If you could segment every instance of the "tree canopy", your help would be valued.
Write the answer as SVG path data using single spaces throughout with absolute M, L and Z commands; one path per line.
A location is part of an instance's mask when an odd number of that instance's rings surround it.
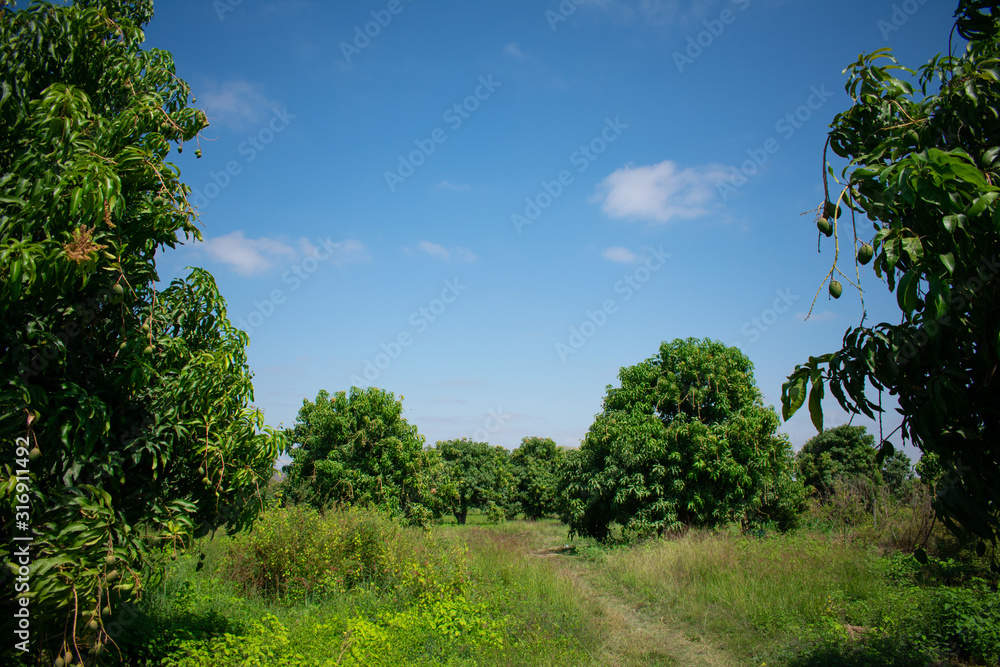
M 613 521 L 627 532 L 641 534 L 673 530 L 686 526 L 706 526 L 737 520 L 750 524 L 771 521 L 784 525 L 791 521 L 803 498 L 802 488 L 793 481 L 791 448 L 787 438 L 776 433 L 779 421 L 773 408 L 765 407 L 754 380 L 751 362 L 741 351 L 710 340 L 680 339 L 660 345 L 659 354 L 619 372 L 621 387 L 608 387 L 602 410 L 588 432 L 577 454 L 569 457 L 561 485 L 565 504 L 564 517 L 573 533 L 606 539 Z
M 451 511 L 460 525 L 465 524 L 469 508 L 488 509 L 494 516 L 498 513 L 507 514 L 512 497 L 514 480 L 509 464 L 507 449 L 463 438 L 436 443 L 436 448 L 445 464 L 456 493 Z
M 138 575 L 163 547 L 173 549 L 221 524 L 238 531 L 261 509 L 258 489 L 267 485 L 282 437 L 263 426 L 263 413 L 251 407 L 252 387 L 245 351 L 248 337 L 230 324 L 212 275 L 198 269 L 159 292 L 155 253 L 178 244 L 178 235 L 201 238 L 177 167 L 166 160 L 173 145 L 192 140 L 207 123 L 204 113 L 188 106 L 190 91 L 165 50 L 142 50 L 142 26 L 151 16 L 152 2 L 91 2 L 64 5 L 37 2 L 25 9 L 0 8 L 0 333 L 0 439 L 16 447 L 17 460 L 1 463 L 0 518 L 6 535 L 32 534 L 30 588 L 18 599 L 28 601 L 34 631 L 28 651 L 99 648 L 108 641 L 103 611 L 137 594 L 148 579 Z M 4 608 L 4 628 L 13 616 Z
M 901 434 L 926 454 L 935 454 L 942 471 L 935 508 L 950 528 L 996 544 L 1000 530 L 1000 300 L 997 278 L 1000 258 L 1000 10 L 994 1 L 964 0 L 958 6 L 955 30 L 968 43 L 954 46 L 959 55 L 937 55 L 916 71 L 899 66 L 887 48 L 863 55 L 849 67 L 846 88 L 853 105 L 833 119 L 827 147 L 846 162 L 838 176 L 824 156 L 826 203 L 818 209 L 834 240 L 834 262 L 827 276 L 860 276 L 856 267 L 844 272 L 838 263 L 845 245 L 860 265 L 872 260 L 875 272 L 896 295 L 902 318 L 896 323 L 862 324 L 847 331 L 840 351 L 815 357 L 796 367 L 782 388 L 783 415 L 787 419 L 807 401 L 815 424 L 822 431 L 822 397 L 827 386 L 845 410 L 874 418 L 880 411 L 883 391 L 897 397 L 902 415 Z M 882 456 L 893 450 L 887 435 L 880 434 Z M 867 234 L 858 225 L 858 215 L 866 215 L 872 226 Z
M 824 497 L 833 489 L 836 481 L 858 481 L 869 487 L 887 486 L 892 493 L 899 494 L 905 482 L 912 477 L 912 468 L 909 458 L 899 450 L 879 462 L 874 438 L 864 426 L 841 425 L 818 434 L 805 443 L 795 456 L 800 480 Z
M 293 500 L 304 501 L 321 508 L 335 503 L 347 503 L 382 506 L 397 512 L 406 513 L 411 500 L 418 499 L 420 494 L 418 473 L 421 467 L 424 438 L 402 415 L 402 401 L 391 392 L 372 387 L 363 389 L 351 387 L 350 392 L 340 391 L 332 395 L 320 390 L 314 402 L 304 400 L 293 427 L 286 431 L 292 463 L 285 467 L 288 488 Z
M 511 452 L 510 463 L 514 481 L 515 510 L 522 512 L 526 518 L 537 519 L 558 512 L 558 500 L 557 489 L 564 452 L 551 438 L 526 437 L 521 440 L 520 446 Z

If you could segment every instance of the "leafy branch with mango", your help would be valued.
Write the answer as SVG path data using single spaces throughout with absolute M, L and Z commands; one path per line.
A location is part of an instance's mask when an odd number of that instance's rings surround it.
M 952 532 L 978 540 L 981 555 L 992 545 L 994 570 L 1000 525 L 1000 299 L 997 279 L 1000 239 L 1000 6 L 983 0 L 961 0 L 953 31 L 967 42 L 962 54 L 937 55 L 916 71 L 900 66 L 887 48 L 862 56 L 847 69 L 846 89 L 854 105 L 834 118 L 824 153 L 825 203 L 819 207 L 818 230 L 835 241 L 834 263 L 828 275 L 830 296 L 839 297 L 842 289 L 834 274 L 845 276 L 838 265 L 843 226 L 842 203 L 850 213 L 858 283 L 860 265 L 872 262 L 876 274 L 896 295 L 901 314 L 899 323 L 860 324 L 845 333 L 842 350 L 814 357 L 796 367 L 782 387 L 782 413 L 786 421 L 807 402 L 816 430 L 823 430 L 822 400 L 827 387 L 845 411 L 874 418 L 883 412 L 882 395 L 896 396 L 903 416 L 900 433 L 925 454 L 936 454 L 950 483 L 938 486 L 934 509 Z M 873 224 L 872 238 L 858 236 L 858 214 L 864 214 Z M 826 158 L 829 149 L 847 162 L 838 178 Z M 895 450 L 883 435 L 879 460 Z M 831 195 L 828 175 L 842 188 Z M 908 75 L 915 84 L 896 75 Z

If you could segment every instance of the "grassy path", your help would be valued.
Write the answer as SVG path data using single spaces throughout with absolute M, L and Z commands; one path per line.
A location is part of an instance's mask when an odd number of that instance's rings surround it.
M 579 598 L 594 635 L 600 638 L 600 648 L 590 653 L 596 665 L 672 665 L 720 667 L 738 664 L 733 658 L 695 633 L 677 625 L 614 584 L 599 559 L 587 559 L 585 551 L 566 544 L 565 527 L 542 522 L 517 524 L 517 530 L 524 531 L 519 539 L 511 540 L 520 546 L 520 556 L 541 560 L 554 577 L 568 580 Z
M 620 591 L 612 591 L 611 584 L 601 577 L 600 565 L 571 562 L 554 565 L 567 569 L 584 597 L 594 603 L 600 611 L 601 634 L 607 639 L 602 649 L 602 663 L 617 665 L 684 665 L 714 667 L 735 664 L 731 658 L 699 637 L 687 634 L 663 617 L 653 615 L 650 610 L 623 596 Z
M 674 539 L 642 542 L 626 548 L 603 548 L 584 538 L 569 544 L 565 527 L 554 521 L 514 522 L 498 525 L 438 525 L 429 532 L 396 526 L 381 517 L 355 511 L 348 527 L 330 524 L 342 532 L 353 530 L 354 554 L 385 555 L 404 574 L 412 570 L 422 579 L 393 579 L 394 586 L 359 585 L 345 592 L 295 601 L 247 594 L 227 576 L 220 553 L 231 548 L 248 549 L 242 542 L 203 543 L 208 559 L 185 553 L 143 604 L 146 614 L 122 640 L 134 655 L 128 665 L 194 667 L 215 664 L 314 666 L 379 665 L 570 667 L 621 665 L 669 665 L 721 667 L 740 665 L 929 665 L 946 656 L 995 656 L 995 597 L 981 583 L 974 586 L 918 585 L 917 574 L 931 576 L 908 555 L 880 558 L 868 545 L 845 543 L 813 530 L 751 539 L 734 532 L 696 532 Z M 265 545 L 278 563 L 290 558 L 303 573 L 340 571 L 353 560 L 331 561 L 322 568 L 292 547 L 290 538 Z M 280 530 L 261 524 L 258 534 L 271 540 Z M 956 576 L 955 563 L 939 560 L 935 567 Z M 951 621 L 945 602 L 965 614 Z M 940 649 L 929 642 L 940 635 L 949 643 Z M 282 533 L 301 537 L 299 523 Z M 985 619 L 982 625 L 969 625 L 964 618 Z M 857 628 L 884 628 L 878 632 L 857 632 Z M 984 657 L 981 664 L 997 664 L 994 657 Z M 335 519 L 314 519 L 319 527 Z M 350 636 L 350 654 L 342 652 Z

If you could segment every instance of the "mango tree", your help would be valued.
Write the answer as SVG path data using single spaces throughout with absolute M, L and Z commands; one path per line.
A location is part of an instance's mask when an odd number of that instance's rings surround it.
M 557 489 L 564 451 L 550 438 L 532 437 L 525 437 L 518 448 L 510 453 L 510 465 L 514 479 L 516 508 L 528 519 L 537 519 L 558 512 L 558 502 Z
M 658 354 L 638 364 L 620 369 L 620 387 L 608 386 L 602 407 L 577 453 L 568 458 L 560 485 L 564 503 L 563 518 L 572 533 L 607 540 L 613 523 L 618 523 L 626 537 L 659 534 L 689 526 L 712 526 L 736 520 L 746 527 L 770 523 L 783 528 L 793 524 L 805 496 L 801 485 L 792 479 L 793 462 L 788 438 L 777 433 L 779 421 L 773 407 L 765 407 L 753 376 L 752 363 L 741 351 L 710 340 L 680 339 L 662 343 Z
M 245 351 L 247 336 L 229 324 L 224 303 L 210 274 L 199 270 L 159 291 L 155 254 L 178 243 L 178 235 L 201 239 L 178 168 L 166 160 L 173 146 L 194 140 L 207 123 L 204 113 L 188 106 L 191 90 L 176 74 L 169 52 L 142 49 L 142 26 L 152 15 L 151 1 L 128 2 L 35 3 L 25 9 L 0 8 L 0 290 L 0 440 L 7 455 L 0 465 L 0 524 L 26 553 L 5 551 L 3 572 L 17 575 L 3 582 L 4 654 L 30 655 L 46 663 L 77 661 L 115 649 L 111 630 L 121 608 L 155 578 L 157 554 L 183 547 L 188 539 L 222 525 L 234 531 L 245 527 L 261 508 L 259 490 L 265 488 L 281 445 L 280 435 L 264 427 L 261 412 L 251 407 L 252 387 Z
M 402 399 L 397 399 L 393 393 L 375 387 L 363 389 L 351 387 L 350 392 L 340 391 L 332 395 L 320 390 L 314 402 L 305 400 L 293 427 L 286 431 L 292 463 L 284 468 L 287 473 L 286 485 L 290 499 L 308 503 L 319 508 L 341 503 L 380 506 L 394 513 L 408 514 L 411 502 L 420 500 L 422 485 L 434 481 L 421 473 L 423 463 L 434 464 L 433 460 L 422 456 L 424 438 L 402 415 Z
M 898 323 L 861 324 L 847 331 L 840 351 L 815 357 L 796 367 L 782 388 L 782 408 L 786 420 L 807 402 L 816 429 L 823 430 L 822 398 L 828 388 L 845 410 L 875 418 L 882 410 L 882 394 L 896 395 L 902 417 L 900 433 L 940 466 L 935 510 L 953 532 L 978 537 L 980 554 L 1000 536 L 1000 281 L 1000 6 L 987 0 L 963 0 L 957 9 L 955 31 L 966 43 L 948 38 L 949 55 L 937 55 L 916 71 L 899 66 L 887 48 L 863 55 L 846 70 L 852 106 L 833 119 L 827 147 L 845 162 L 838 178 L 824 151 L 823 179 L 827 201 L 817 209 L 834 242 L 834 260 L 828 275 L 860 285 L 860 266 L 872 261 L 875 273 L 896 296 L 901 317 Z M 880 433 L 880 457 L 894 451 L 888 434 Z M 868 233 L 858 221 L 863 215 L 871 222 Z M 840 262 L 845 250 L 852 266 L 842 268 Z M 840 290 L 831 283 L 831 295 Z
M 485 509 L 492 520 L 499 519 L 510 512 L 514 486 L 514 478 L 510 469 L 508 452 L 504 448 L 464 438 L 435 443 L 455 490 L 454 501 L 451 510 L 460 525 L 464 525 L 470 508 Z

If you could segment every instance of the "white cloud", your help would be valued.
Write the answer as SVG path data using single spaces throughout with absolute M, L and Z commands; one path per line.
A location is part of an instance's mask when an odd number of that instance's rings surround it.
M 246 239 L 242 231 L 236 231 L 224 236 L 207 239 L 201 244 L 201 248 L 214 258 L 230 266 L 240 275 L 251 276 L 265 271 L 275 266 L 273 259 L 279 256 L 292 261 L 298 254 L 292 247 L 269 238 L 253 239 Z
M 435 189 L 440 190 L 463 191 L 468 191 L 470 188 L 470 186 L 465 184 L 453 184 L 447 180 L 443 180 L 435 186 Z
M 653 165 L 636 167 L 629 165 L 612 173 L 599 184 L 595 200 L 603 200 L 602 211 L 613 218 L 643 219 L 663 223 L 676 219 L 690 219 L 704 216 L 712 212 L 717 184 L 729 177 L 731 170 L 723 165 L 712 164 L 681 169 L 675 162 L 669 160 Z
M 455 248 L 456 261 L 464 263 L 472 263 L 478 261 L 478 257 L 467 248 L 459 247 Z
M 520 48 L 519 43 L 515 42 L 511 42 L 506 45 L 503 50 L 503 53 L 517 59 L 522 59 L 526 56 L 523 53 Z
M 279 104 L 264 95 L 262 85 L 238 79 L 220 83 L 210 82 L 197 95 L 198 105 L 205 109 L 210 123 L 217 123 L 239 130 L 250 129 L 266 120 L 271 110 Z
M 469 263 L 477 261 L 478 257 L 467 248 L 461 247 L 447 248 L 441 245 L 426 241 L 422 241 L 418 243 L 418 249 L 426 253 L 431 256 L 444 261 L 451 261 L 454 256 L 456 262 Z
M 303 237 L 289 243 L 276 239 L 265 237 L 254 239 L 245 237 L 243 231 L 238 230 L 226 235 L 208 239 L 194 247 L 207 253 L 213 258 L 229 266 L 241 276 L 250 277 L 268 271 L 279 264 L 286 265 L 305 257 L 313 257 L 339 265 L 349 260 L 359 260 L 367 258 L 363 244 L 356 240 L 348 240 L 337 242 L 330 240 L 320 240 L 321 247 Z
M 339 266 L 349 261 L 366 261 L 370 259 L 362 242 L 354 239 L 345 239 L 347 240 L 336 242 L 328 241 L 324 240 L 322 249 L 318 249 L 312 254 L 321 260 L 323 258 L 317 253 L 328 251 L 332 254 L 330 261 Z
M 446 261 L 450 261 L 451 254 L 449 250 L 443 246 L 427 241 L 420 241 L 418 247 L 421 251 L 425 252 L 433 257 Z
M 604 258 L 614 262 L 625 263 L 631 263 L 637 260 L 637 256 L 625 247 L 610 247 L 603 251 L 602 256 Z

